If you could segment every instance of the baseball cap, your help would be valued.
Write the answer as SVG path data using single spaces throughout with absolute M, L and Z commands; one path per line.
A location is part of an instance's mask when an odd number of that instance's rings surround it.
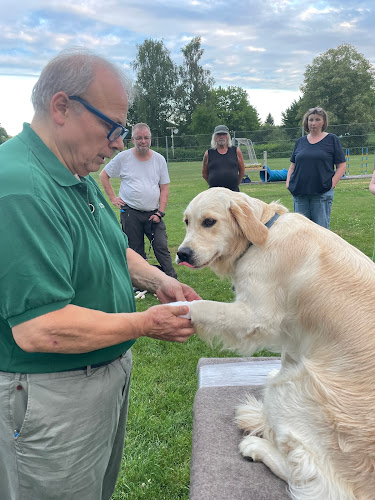
M 229 130 L 227 126 L 223 125 L 217 125 L 214 130 L 214 134 L 220 133 L 224 133 L 229 134 Z

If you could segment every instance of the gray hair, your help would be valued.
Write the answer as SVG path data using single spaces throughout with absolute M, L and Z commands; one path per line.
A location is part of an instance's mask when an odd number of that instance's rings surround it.
M 215 138 L 216 135 L 218 135 L 214 133 L 212 136 L 211 141 L 211 148 L 213 149 L 217 149 L 217 144 Z M 230 147 L 232 146 L 232 143 L 231 138 L 229 134 L 227 134 L 227 146 Z
M 147 123 L 136 123 L 132 128 L 132 137 L 134 137 L 135 131 L 140 128 L 147 128 L 151 137 L 151 131 L 149 125 L 145 124 Z
M 95 71 L 98 66 L 106 68 L 114 74 L 119 80 L 124 90 L 128 97 L 129 103 L 132 101 L 133 93 L 131 80 L 127 76 L 120 68 L 103 57 L 95 54 L 84 48 L 71 48 L 61 52 L 47 63 L 33 89 L 31 98 L 34 109 L 36 115 L 41 116 L 48 114 L 48 108 L 53 96 L 58 92 L 62 91 L 69 95 L 82 96 L 87 90 L 93 80 L 95 75 Z

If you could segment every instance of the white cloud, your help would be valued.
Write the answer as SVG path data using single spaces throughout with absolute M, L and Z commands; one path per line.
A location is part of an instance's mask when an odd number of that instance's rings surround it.
M 246 47 L 246 51 L 247 50 L 250 52 L 264 52 L 267 50 L 264 48 L 260 48 L 259 46 L 259 48 L 251 46 L 247 46 L 249 47 Z
M 351 30 L 356 29 L 357 29 L 357 20 L 353 20 L 350 22 L 346 21 L 339 24 L 339 29 Z
M 331 8 L 332 7 L 327 7 L 323 9 L 317 9 L 316 7 L 310 6 L 303 12 L 299 15 L 299 19 L 303 21 L 311 20 L 313 17 L 318 16 L 339 12 L 339 9 Z
M 297 55 L 307 55 L 311 53 L 311 51 L 309 50 L 295 50 L 291 52 L 292 54 Z
M 281 125 L 282 113 L 290 106 L 292 102 L 300 97 L 300 93 L 297 91 L 280 90 L 260 89 L 247 89 L 250 104 L 256 108 L 262 122 L 264 122 L 268 114 L 270 113 L 274 119 L 275 125 Z
M 30 43 L 34 41 L 35 40 L 35 36 L 33 36 L 30 34 L 23 31 L 11 31 L 7 30 L 4 34 L 4 37 L 10 40 L 19 40 L 23 42 Z
M 244 84 L 251 82 L 262 82 L 262 79 L 258 77 L 252 77 L 248 76 L 240 77 L 240 81 L 238 77 L 228 76 L 223 76 L 222 79 L 223 81 L 228 82 L 232 84 L 238 83 L 239 81 Z
M 220 59 L 215 59 L 214 64 L 218 66 L 228 67 L 237 66 L 241 63 L 241 59 L 240 55 L 236 54 L 232 54 L 225 56 Z
M 0 75 L 0 86 L 1 90 L 0 97 L 0 122 L 10 136 L 14 136 L 22 130 L 23 122 L 30 122 L 33 116 L 33 108 L 31 102 L 31 91 L 37 79 L 36 77 L 24 77 L 6 76 Z
M 61 3 L 56 3 L 52 4 L 55 8 L 60 9 L 62 8 L 67 11 L 70 12 L 87 16 L 95 16 L 97 9 L 89 6 L 83 2 L 76 3 L 76 1 L 69 3 L 65 1 L 62 5 Z
M 223 29 L 219 29 L 215 31 L 214 30 L 214 34 L 219 36 L 230 37 L 236 37 L 240 34 L 237 32 Z

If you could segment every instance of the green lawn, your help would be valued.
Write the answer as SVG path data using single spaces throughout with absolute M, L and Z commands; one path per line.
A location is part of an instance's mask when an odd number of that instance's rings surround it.
M 195 336 L 184 344 L 166 343 L 143 338 L 132 348 L 134 363 L 126 444 L 122 468 L 113 500 L 125 499 L 132 500 L 162 500 L 189 499 L 189 471 L 191 447 L 192 411 L 197 382 L 196 377 L 196 366 L 200 357 L 228 357 L 233 355 L 207 346 Z M 373 254 L 373 222 L 375 211 L 375 197 L 368 191 L 369 179 L 342 180 L 336 188 L 331 220 L 331 229 L 369 256 Z M 169 241 L 169 245 L 173 258 L 184 236 L 183 211 L 190 200 L 207 186 L 201 175 L 201 162 L 169 164 L 171 181 L 169 202 L 165 219 Z M 192 270 L 185 267 L 176 267 L 179 279 L 195 288 L 202 298 L 220 301 L 232 301 L 234 296 L 229 282 L 220 280 L 209 270 Z M 268 202 L 278 199 L 292 211 L 292 198 L 283 183 L 253 184 L 241 185 L 241 191 Z M 350 158 L 350 175 L 361 174 L 361 156 Z M 267 164 L 273 169 L 289 168 L 289 159 L 270 159 Z M 157 303 L 156 298 L 147 294 L 146 299 L 137 301 L 137 306 L 140 311 Z M 250 177 L 255 180 L 257 176 L 252 173 Z M 115 188 L 118 192 L 118 182 Z

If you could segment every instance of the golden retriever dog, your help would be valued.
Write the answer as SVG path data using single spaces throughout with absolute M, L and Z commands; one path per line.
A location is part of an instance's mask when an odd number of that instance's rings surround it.
M 208 266 L 218 275 L 231 278 L 237 296 L 233 304 L 205 300 L 193 302 L 190 307 L 191 318 L 201 338 L 209 343 L 216 339 L 227 349 L 235 350 L 242 355 L 250 355 L 262 347 L 281 354 L 281 370 L 268 378 L 262 403 L 251 396 L 237 411 L 237 421 L 245 436 L 239 446 L 242 455 L 262 462 L 288 483 L 291 497 L 300 500 L 375 500 L 375 264 L 361 252 L 334 233 L 315 224 L 300 214 L 289 213 L 286 208 L 275 202 L 267 204 L 260 200 L 222 188 L 211 188 L 195 197 L 185 210 L 186 236 L 177 253 L 177 263 L 198 269 Z

